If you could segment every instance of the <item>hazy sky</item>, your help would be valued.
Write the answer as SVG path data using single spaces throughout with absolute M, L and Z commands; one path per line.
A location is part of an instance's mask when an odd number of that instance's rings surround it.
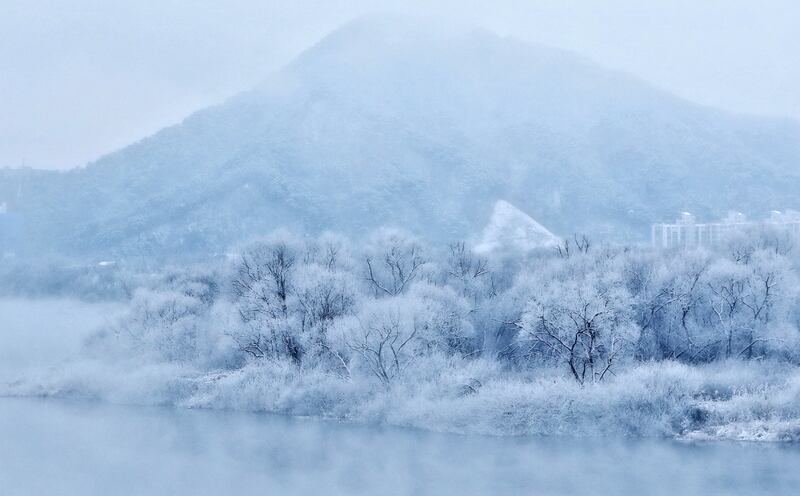
M 251 86 L 338 25 L 360 14 L 390 10 L 482 25 L 500 33 L 570 49 L 610 67 L 626 71 L 691 100 L 740 112 L 791 116 L 800 119 L 800 0 L 534 0 L 369 2 L 361 0 L 296 1 L 214 0 L 60 0 L 1 0 L 0 5 L 0 166 L 72 167 L 83 164 L 182 119 L 191 112 Z

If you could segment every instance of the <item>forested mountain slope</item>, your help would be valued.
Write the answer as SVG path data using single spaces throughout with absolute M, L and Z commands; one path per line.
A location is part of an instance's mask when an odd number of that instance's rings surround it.
M 690 209 L 701 217 L 713 217 L 733 208 L 750 213 L 800 206 L 800 125 L 792 121 L 732 115 L 684 101 L 628 76 L 604 69 L 574 55 L 476 31 L 440 32 L 391 19 L 364 19 L 341 27 L 256 88 L 188 117 L 185 121 L 79 169 L 60 173 L 25 170 L 0 170 L 0 199 L 26 223 L 19 250 L 112 255 L 219 253 L 233 243 L 284 226 L 314 232 L 331 228 L 356 235 L 381 224 L 399 225 L 438 241 L 473 236 L 486 224 L 497 199 L 505 199 L 559 234 L 578 232 L 620 240 L 645 238 L 650 222 L 670 218 L 678 209 Z

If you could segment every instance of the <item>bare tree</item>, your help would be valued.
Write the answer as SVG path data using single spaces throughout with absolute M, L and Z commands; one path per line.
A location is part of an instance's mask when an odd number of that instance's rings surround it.
M 712 296 L 709 307 L 716 319 L 724 336 L 725 350 L 725 358 L 732 357 L 734 338 L 740 324 L 739 316 L 744 305 L 743 300 L 747 282 L 733 274 L 729 274 L 713 282 L 707 284 Z
M 382 294 L 390 296 L 401 294 L 417 276 L 420 269 L 426 262 L 421 253 L 419 246 L 413 243 L 408 246 L 404 246 L 399 243 L 391 244 L 378 262 L 370 256 L 366 256 L 366 279 L 377 295 Z
M 760 337 L 761 330 L 770 325 L 770 311 L 774 303 L 779 282 L 779 273 L 777 268 L 757 264 L 747 280 L 747 287 L 742 298 L 742 303 L 749 311 L 750 323 L 747 335 L 747 341 L 745 347 L 738 353 L 739 357 L 745 356 L 752 360 L 756 345 L 767 341 L 767 338 Z
M 560 258 L 565 259 L 570 258 L 570 242 L 568 238 L 564 238 L 561 245 L 556 246 L 556 252 Z
M 573 378 L 582 385 L 587 381 L 601 382 L 609 372 L 613 374 L 613 367 L 623 351 L 631 341 L 636 327 L 634 323 L 628 320 L 627 303 L 629 295 L 618 288 L 611 287 L 588 278 L 583 280 L 551 284 L 534 297 L 520 321 L 512 322 L 520 331 L 518 339 L 526 351 L 525 355 L 531 358 L 536 355 L 552 358 L 567 365 Z
M 292 271 L 295 264 L 295 255 L 285 243 L 276 243 L 256 246 L 243 254 L 232 284 L 233 293 L 239 298 L 241 303 L 239 311 L 244 323 L 261 320 L 263 329 L 257 331 L 250 339 L 240 343 L 242 350 L 254 356 L 264 356 L 264 350 L 269 349 L 276 353 L 282 349 L 296 362 L 300 361 L 302 350 L 287 325 L 288 311 L 288 301 Z M 269 341 L 269 347 L 264 343 Z
M 571 255 L 571 244 L 574 243 L 577 253 L 588 254 L 591 246 L 590 238 L 584 234 L 581 235 L 573 234 L 573 243 L 567 238 L 563 239 L 561 244 L 555 247 L 556 252 L 560 258 L 569 259 Z
M 295 256 L 283 242 L 272 246 L 259 246 L 247 252 L 242 254 L 240 263 L 237 270 L 237 275 L 232 282 L 233 293 L 239 297 L 257 298 L 264 300 L 268 297 L 265 290 L 276 297 L 281 304 L 281 310 L 285 315 L 286 309 L 286 302 L 289 291 L 289 280 L 295 261 Z M 259 287 L 259 283 L 268 283 L 267 287 Z
M 589 238 L 585 234 L 581 234 L 580 239 L 576 233 L 573 237 L 576 247 L 579 253 L 588 254 L 591 244 Z
M 447 270 L 448 274 L 456 279 L 462 280 L 468 278 L 478 278 L 489 273 L 488 265 L 488 261 L 484 258 L 474 256 L 467 247 L 465 242 L 460 242 L 452 243 L 448 246 L 449 252 Z
M 408 352 L 413 339 L 417 336 L 418 330 L 415 322 L 410 328 L 402 324 L 400 315 L 396 312 L 389 312 L 379 316 L 373 316 L 369 322 L 360 324 L 358 334 L 347 341 L 347 345 L 350 349 L 359 354 L 373 374 L 387 387 L 411 362 L 414 358 L 414 354 Z
M 462 296 L 471 298 L 474 306 L 477 306 L 482 293 L 492 294 L 493 289 L 491 275 L 486 258 L 478 257 L 468 248 L 464 242 L 459 242 L 448 245 L 448 255 L 446 269 L 446 279 L 452 284 L 457 285 Z

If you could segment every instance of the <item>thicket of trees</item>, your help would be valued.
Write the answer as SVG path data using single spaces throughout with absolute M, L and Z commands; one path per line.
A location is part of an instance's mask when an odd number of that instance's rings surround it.
M 224 365 L 231 368 L 262 361 L 286 361 L 301 369 L 324 369 L 347 380 L 358 374 L 389 386 L 411 367 L 425 367 L 427 361 L 440 358 L 462 360 L 489 359 L 522 374 L 538 368 L 557 369 L 581 384 L 601 382 L 633 362 L 668 360 L 696 364 L 726 359 L 753 360 L 772 358 L 794 362 L 800 360 L 800 286 L 797 276 L 798 257 L 791 238 L 766 235 L 737 240 L 714 252 L 682 251 L 671 252 L 591 245 L 585 238 L 566 243 L 559 249 L 526 254 L 508 253 L 478 257 L 464 241 L 442 248 L 430 247 L 405 232 L 381 229 L 360 248 L 331 233 L 308 242 L 282 232 L 251 245 L 222 267 L 168 274 L 157 284 L 134 292 L 130 315 L 111 334 L 126 344 L 125 349 L 160 360 L 204 362 L 224 348 Z

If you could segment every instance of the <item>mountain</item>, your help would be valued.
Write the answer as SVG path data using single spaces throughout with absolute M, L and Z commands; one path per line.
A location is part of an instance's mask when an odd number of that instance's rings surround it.
M 513 253 L 523 253 L 542 248 L 553 248 L 560 245 L 560 239 L 532 218 L 506 201 L 498 200 L 494 207 L 490 220 L 484 230 L 480 241 L 475 248 L 478 253 L 487 253 L 499 251 L 509 251 Z
M 223 251 L 229 245 L 285 225 L 311 233 L 330 228 L 357 235 L 381 224 L 399 225 L 437 241 L 464 238 L 484 226 L 498 197 L 506 199 L 565 236 L 575 232 L 619 240 L 644 240 L 651 222 L 670 219 L 677 210 L 690 210 L 701 218 L 714 218 L 731 209 L 755 215 L 762 211 L 797 206 L 800 187 L 800 124 L 792 121 L 733 115 L 687 102 L 626 75 L 605 69 L 575 55 L 474 30 L 439 30 L 398 19 L 368 18 L 355 21 L 332 33 L 262 84 L 80 169 L 64 172 L 0 169 L 0 201 L 25 222 L 25 232 L 17 250 L 29 252 L 92 253 L 105 257 L 135 254 L 204 254 Z

